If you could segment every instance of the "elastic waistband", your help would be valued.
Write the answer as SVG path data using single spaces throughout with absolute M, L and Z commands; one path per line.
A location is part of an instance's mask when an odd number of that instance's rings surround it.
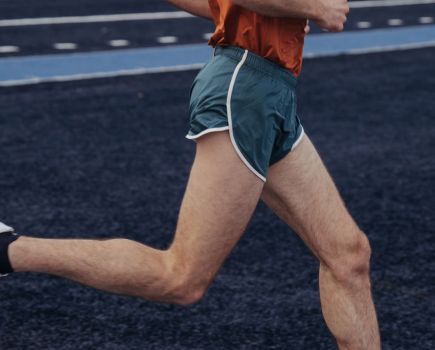
M 245 64 L 262 72 L 270 75 L 275 78 L 283 81 L 289 84 L 294 88 L 296 87 L 297 83 L 297 79 L 291 72 L 279 65 L 252 52 L 248 51 L 247 57 L 245 63 Z M 216 46 L 214 53 L 214 55 L 223 55 L 234 59 L 238 61 L 242 59 L 244 55 L 246 50 L 238 47 L 230 46 Z

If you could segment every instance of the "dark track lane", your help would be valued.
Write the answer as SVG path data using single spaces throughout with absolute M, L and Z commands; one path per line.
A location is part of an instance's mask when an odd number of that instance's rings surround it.
M 109 40 L 124 39 L 130 41 L 128 48 L 156 46 L 162 46 L 156 39 L 162 36 L 176 36 L 180 38 L 177 44 L 185 44 L 207 42 L 203 34 L 212 32 L 214 27 L 211 21 L 198 18 L 188 18 L 159 21 L 136 21 L 76 24 L 67 24 L 47 26 L 35 26 L 0 28 L 0 45 L 14 45 L 20 47 L 20 53 L 0 54 L 0 57 L 57 53 L 65 51 L 56 50 L 53 46 L 54 43 L 76 43 L 79 47 L 71 52 L 77 52 L 115 49 L 108 44 Z
M 176 10 L 177 9 L 165 0 L 106 0 L 102 1 L 86 0 L 77 0 L 73 1 L 65 0 L 59 0 L 55 1 L 47 0 L 0 0 L 0 19 L 25 18 L 68 16 L 76 16 L 121 13 L 142 12 L 151 12 Z
M 364 8 L 352 9 L 349 14 L 348 19 L 347 29 L 352 30 L 356 29 L 357 22 L 362 21 L 367 21 L 371 22 L 373 28 L 382 28 L 388 26 L 387 19 L 401 19 L 405 23 L 402 25 L 419 25 L 419 17 L 432 17 L 435 22 L 435 4 L 427 4 L 425 5 L 397 6 L 374 8 Z
M 187 128 L 188 93 L 195 71 L 167 74 L 0 89 L 1 116 L 0 121 L 0 166 L 1 218 L 23 232 L 46 237 L 98 237 L 121 236 L 132 238 L 163 248 L 170 242 L 195 145 L 183 138 Z M 372 242 L 374 291 L 379 312 L 385 350 L 432 350 L 434 346 L 435 292 L 435 249 L 433 237 L 435 197 L 435 128 L 433 92 L 435 88 L 434 49 L 410 51 L 306 61 L 299 91 L 300 115 L 307 131 L 312 137 L 335 179 L 351 211 Z M 317 265 L 299 240 L 261 204 L 248 230 L 201 304 L 189 309 L 159 305 L 100 293 L 63 280 L 30 274 L 12 275 L 0 282 L 0 347 L 7 349 L 138 349 L 336 349 L 321 319 L 317 291 Z

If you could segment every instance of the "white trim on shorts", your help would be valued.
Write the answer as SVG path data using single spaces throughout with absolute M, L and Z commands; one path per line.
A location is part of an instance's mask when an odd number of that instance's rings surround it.
M 194 140 L 202 136 L 210 133 L 222 131 L 229 130 L 229 126 L 223 126 L 225 127 L 210 128 L 206 129 L 199 133 L 194 135 L 190 135 L 188 134 L 185 136 L 187 139 Z
M 301 133 L 298 138 L 292 146 L 291 151 L 293 151 L 299 144 L 302 140 L 305 134 L 304 128 L 301 125 L 302 130 Z
M 245 50 L 244 54 L 241 60 L 238 64 L 235 69 L 229 86 L 226 105 L 227 109 L 227 115 L 229 127 L 229 132 L 231 141 L 234 147 L 236 152 L 246 166 L 257 176 L 263 181 L 266 182 L 266 178 L 257 171 L 252 166 L 248 161 L 243 155 L 237 145 L 235 139 L 233 131 L 232 123 L 231 102 L 232 95 L 236 79 L 241 68 L 245 62 L 248 54 L 248 50 Z

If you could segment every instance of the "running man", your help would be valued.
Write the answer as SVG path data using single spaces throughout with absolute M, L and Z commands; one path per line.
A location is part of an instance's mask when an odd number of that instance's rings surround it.
M 151 301 L 190 305 L 201 299 L 223 263 L 243 233 L 260 198 L 300 236 L 320 262 L 319 280 L 322 311 L 326 322 L 341 350 L 380 350 L 380 340 L 375 309 L 372 299 L 369 274 L 370 246 L 367 238 L 348 213 L 333 182 L 309 138 L 305 133 L 296 113 L 296 79 L 301 69 L 304 32 L 308 18 L 329 32 L 342 30 L 349 8 L 345 0 L 170 0 L 174 4 L 191 13 L 214 20 L 217 28 L 209 43 L 215 47 L 214 55 L 197 76 L 192 87 L 190 106 L 190 127 L 187 137 L 196 141 L 196 153 L 181 208 L 174 239 L 168 250 L 158 250 L 128 239 L 95 240 L 65 239 L 44 239 L 16 235 L 11 227 L 0 224 L 0 273 L 23 272 L 37 272 L 57 275 L 105 291 L 144 298 Z

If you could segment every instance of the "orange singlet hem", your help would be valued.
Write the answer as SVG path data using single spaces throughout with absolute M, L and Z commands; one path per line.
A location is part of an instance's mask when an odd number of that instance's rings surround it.
M 235 5 L 229 0 L 208 0 L 216 29 L 209 41 L 209 44 L 214 47 L 219 46 L 237 46 L 248 50 L 274 62 L 284 67 L 289 70 L 296 76 L 300 75 L 302 64 L 302 56 L 305 34 L 304 29 L 307 22 L 305 19 L 279 18 L 273 18 L 256 13 L 240 6 Z

